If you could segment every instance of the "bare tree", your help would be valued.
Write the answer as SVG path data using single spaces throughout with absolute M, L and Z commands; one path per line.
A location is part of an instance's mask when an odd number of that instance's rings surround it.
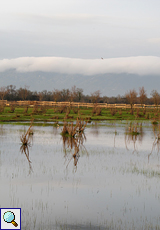
M 39 101 L 42 101 L 43 97 L 43 93 L 42 92 L 38 92 Z
M 137 97 L 137 93 L 135 89 L 132 89 L 134 90 L 130 90 L 127 94 L 126 92 L 126 95 L 125 95 L 128 102 L 131 106 L 131 111 L 133 107 L 133 105 L 136 101 Z
M 91 94 L 91 98 L 93 103 L 98 103 L 99 97 L 100 99 L 100 90 L 98 90 L 96 91 Z
M 140 87 L 139 90 L 139 98 L 141 106 L 144 107 L 141 105 L 145 104 L 146 100 L 147 100 L 147 96 L 146 91 L 144 88 L 145 87 Z
M 1 87 L 0 90 L 0 96 L 1 100 L 4 100 L 4 98 L 8 91 L 6 87 Z
M 160 101 L 160 94 L 156 91 L 158 90 L 152 90 L 151 94 L 152 98 L 153 101 L 156 106 L 158 106 Z
M 16 86 L 14 85 L 10 85 L 6 87 L 7 89 L 7 96 L 6 94 L 7 100 L 12 101 L 16 100 L 18 94 L 18 90 L 16 90 Z
M 61 97 L 61 92 L 59 90 L 55 89 L 56 90 L 52 91 L 53 99 L 55 102 L 59 101 Z
M 27 97 L 29 92 L 28 90 L 29 88 L 30 87 L 25 85 L 24 88 L 21 88 L 17 91 L 19 91 L 19 94 L 22 99 L 22 100 L 26 100 Z
M 28 95 L 29 86 L 25 85 L 24 90 L 24 99 L 25 101 Z
M 68 89 L 62 89 L 60 93 L 61 93 L 61 100 L 64 101 L 69 101 L 70 99 L 70 90 Z
M 73 102 L 77 95 L 77 90 L 75 85 L 73 86 L 72 87 L 70 91 L 70 101 Z
M 78 101 L 81 101 L 83 94 L 83 89 L 79 88 L 77 88 L 77 97 Z

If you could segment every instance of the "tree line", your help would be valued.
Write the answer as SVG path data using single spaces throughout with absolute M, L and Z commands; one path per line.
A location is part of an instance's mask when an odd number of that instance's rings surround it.
M 53 101 L 57 102 L 66 101 L 74 102 L 95 103 L 102 103 L 115 104 L 122 103 L 127 104 L 128 102 L 131 106 L 132 109 L 133 104 L 137 103 L 140 104 L 153 104 L 158 105 L 160 102 L 160 94 L 156 91 L 158 90 L 152 90 L 150 97 L 149 98 L 144 87 L 140 87 L 138 92 L 134 89 L 132 89 L 127 92 L 122 96 L 118 95 L 119 96 L 113 97 L 101 96 L 101 94 L 100 90 L 98 90 L 94 92 L 89 95 L 85 95 L 83 92 L 83 89 L 72 86 L 71 89 L 63 89 L 61 90 L 55 89 L 51 91 L 44 90 L 39 92 L 29 90 L 29 86 L 20 87 L 18 90 L 15 85 L 10 85 L 6 87 L 0 87 L 0 99 L 2 100 L 15 101 L 25 100 L 36 101 Z

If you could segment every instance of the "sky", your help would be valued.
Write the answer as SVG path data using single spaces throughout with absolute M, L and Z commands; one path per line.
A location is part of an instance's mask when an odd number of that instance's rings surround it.
M 19 71 L 34 71 L 44 69 L 54 71 L 73 73 L 92 74 L 114 72 L 125 72 L 143 74 L 159 74 L 160 70 L 159 66 L 160 60 L 160 13 L 159 15 L 160 4 L 160 0 L 77 0 L 6 0 L 1 3 L 0 12 L 0 70 L 1 72 L 12 67 Z

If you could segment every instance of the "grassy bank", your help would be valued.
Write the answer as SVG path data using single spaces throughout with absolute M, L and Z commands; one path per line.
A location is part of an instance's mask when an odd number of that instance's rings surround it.
M 127 109 L 117 109 L 111 108 L 113 109 L 105 108 L 101 109 L 97 107 L 93 108 L 86 108 L 56 107 L 53 108 L 49 107 L 44 107 L 39 107 L 5 107 L 1 108 L 0 115 L 0 123 L 13 122 L 29 122 L 34 119 L 35 122 L 54 122 L 66 120 L 67 121 L 73 121 L 77 119 L 79 117 L 84 120 L 92 121 L 105 120 L 150 120 L 154 121 L 155 120 L 159 120 L 160 114 L 159 110 L 155 109 L 137 109 L 133 110 Z

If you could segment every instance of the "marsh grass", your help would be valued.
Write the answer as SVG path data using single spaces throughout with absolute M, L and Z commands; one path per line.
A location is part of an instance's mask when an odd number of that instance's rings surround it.
M 112 108 L 111 107 L 110 112 L 113 117 L 117 112 L 118 111 L 114 108 Z
M 133 122 L 130 122 L 127 128 L 126 133 L 132 135 L 137 135 L 141 134 L 142 130 L 142 123 L 140 123 L 140 126 L 137 122 L 131 123 Z
M 46 113 L 48 109 L 47 110 L 47 106 L 43 105 L 41 105 L 40 108 L 41 109 L 37 112 L 40 114 L 46 114 Z
M 20 138 L 22 145 L 22 146 L 26 146 L 30 145 L 30 136 L 33 135 L 32 122 L 31 123 L 26 133 L 21 135 Z
M 29 165 L 29 173 L 30 175 L 31 171 L 33 171 L 32 169 L 31 162 L 29 158 L 29 148 L 31 145 L 31 141 L 33 141 L 33 129 L 32 125 L 33 121 L 31 121 L 30 125 L 27 131 L 25 132 L 27 133 L 22 134 L 20 137 L 21 142 L 22 144 L 20 148 L 21 153 L 24 153 L 28 161 Z
M 148 162 L 149 160 L 149 159 L 154 150 L 158 149 L 157 150 L 157 154 L 160 150 L 160 124 L 157 123 L 153 124 L 152 122 L 152 128 L 155 139 L 154 139 L 152 147 L 151 152 L 148 156 Z
M 65 162 L 69 161 L 68 162 L 66 166 L 66 169 L 73 158 L 74 160 L 74 166 L 77 167 L 78 160 L 80 155 L 79 154 L 79 149 L 76 142 L 76 139 L 68 136 L 69 137 L 65 136 L 62 136 L 63 140 L 63 148 L 65 155 L 64 154 L 65 159 Z M 68 152 L 71 153 L 71 156 L 68 156 Z
M 67 146 L 72 154 L 70 159 L 66 167 L 67 168 L 69 164 L 73 157 L 74 161 L 74 165 L 76 168 L 77 170 L 77 166 L 78 160 L 80 156 L 79 154 L 80 146 L 82 146 L 85 148 L 83 145 L 83 141 L 86 140 L 85 133 L 84 135 L 84 130 L 87 124 L 87 120 L 85 123 L 81 118 L 77 118 L 76 124 L 74 125 L 73 126 L 73 122 L 70 124 L 65 121 L 63 127 L 61 134 L 63 139 L 63 144 L 65 152 L 65 159 L 67 156 L 66 146 Z M 72 151 L 72 149 L 74 149 L 73 152 Z
M 160 177 L 160 172 L 156 170 L 151 169 L 151 170 L 146 169 L 142 168 L 144 169 L 140 169 L 136 166 L 134 166 L 130 171 L 133 173 L 140 174 L 150 178 L 155 177 Z
M 139 107 L 138 109 L 137 107 L 136 112 L 136 118 L 139 118 L 144 117 L 145 113 L 144 114 L 144 109 L 142 112 Z M 145 110 L 145 112 L 146 112 L 146 111 Z
M 79 108 L 76 108 L 72 107 L 73 112 L 74 114 L 78 114 L 79 112 Z
M 28 107 L 27 105 L 24 109 L 24 114 L 27 114 L 28 112 Z
M 0 107 L 0 113 L 3 113 L 4 112 L 4 108 L 5 108 L 3 104 L 1 104 Z
M 132 115 L 134 114 L 134 110 L 132 108 L 130 111 L 131 116 Z
M 158 122 L 155 118 L 152 122 L 153 125 L 158 125 Z
M 122 115 L 122 109 L 119 109 L 118 112 L 121 117 Z
M 14 113 L 16 108 L 14 104 L 11 104 L 10 109 L 9 113 L 10 111 L 10 113 Z
M 74 116 L 69 116 L 70 112 L 71 112 L 71 108 L 69 107 L 67 107 L 66 114 L 65 115 L 65 119 L 72 119 L 73 117 Z
M 97 106 L 95 103 L 94 106 L 92 110 L 92 117 L 95 113 L 96 115 Z
M 67 168 L 72 159 L 74 160 L 74 164 L 75 170 L 77 170 L 77 166 L 78 160 L 80 156 L 80 153 L 79 155 L 80 148 L 84 148 L 87 153 L 88 155 L 88 153 L 84 145 L 83 144 L 86 139 L 86 137 L 84 133 L 84 130 L 87 124 L 87 122 L 84 123 L 82 120 L 78 120 L 78 118 L 75 126 L 74 127 L 72 122 L 68 127 L 67 122 L 63 127 L 63 131 L 65 131 L 65 135 L 62 135 L 63 141 L 63 146 L 65 154 L 65 157 L 66 161 L 68 160 L 66 167 Z M 71 154 L 71 156 L 69 160 L 68 158 L 67 149 Z M 67 131 L 67 136 L 66 134 Z
M 56 109 L 55 107 L 55 112 L 64 113 L 66 112 L 67 108 L 65 105 L 60 107 L 59 107 Z
M 34 114 L 32 115 L 37 114 L 38 114 L 39 108 L 38 110 L 38 105 L 35 105 L 33 109 L 31 114 Z
M 98 107 L 97 106 L 96 112 L 96 116 L 101 116 L 102 114 L 102 108 Z
M 148 113 L 146 113 L 145 119 L 149 120 L 150 118 L 150 114 Z
M 125 132 L 125 143 L 127 151 L 128 149 L 128 144 L 131 142 L 133 142 L 133 148 L 134 146 L 133 154 L 136 150 L 137 152 L 136 147 L 136 143 L 138 139 L 141 142 L 143 138 L 143 134 L 142 123 L 139 124 L 139 123 L 135 121 L 134 123 L 130 122 L 129 125 L 127 124 Z
M 23 154 L 24 153 L 26 157 L 29 164 L 29 173 L 30 175 L 31 171 L 33 171 L 31 164 L 32 163 L 29 158 L 29 147 L 31 146 L 27 145 L 22 145 L 20 148 L 21 154 Z
M 73 122 L 69 123 L 65 121 L 63 127 L 61 134 L 62 135 L 66 135 L 72 137 L 76 137 L 74 136 L 79 135 L 83 133 L 86 126 L 88 122 L 81 119 L 82 118 L 77 118 L 76 123 L 77 124 L 73 125 Z
M 21 115 L 16 113 L 14 117 L 13 118 L 15 119 L 20 118 Z
M 143 111 L 143 115 L 146 115 L 146 108 L 144 108 Z

